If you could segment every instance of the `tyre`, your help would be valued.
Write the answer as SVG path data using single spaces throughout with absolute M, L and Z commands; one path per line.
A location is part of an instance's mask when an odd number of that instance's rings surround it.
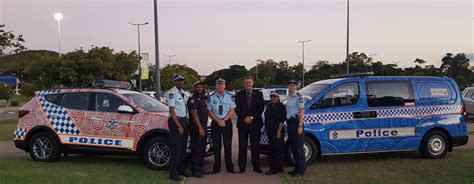
M 309 136 L 305 136 L 303 146 L 304 153 L 305 155 L 306 165 L 310 165 L 318 156 L 320 153 L 319 149 L 315 142 Z M 286 156 L 287 154 L 287 160 L 291 163 L 289 164 L 293 165 L 295 164 L 295 160 L 291 151 L 291 147 L 288 145 L 287 151 Z
M 445 156 L 449 149 L 450 143 L 448 137 L 444 132 L 437 130 L 431 130 L 433 131 L 428 132 L 423 138 L 419 149 L 421 154 L 426 158 L 433 159 L 437 159 L 442 158 Z
M 155 170 L 161 170 L 165 169 L 169 166 L 170 162 L 171 154 L 171 149 L 170 144 L 168 139 L 161 137 L 154 137 L 149 140 L 145 145 L 143 149 L 142 154 L 145 163 L 150 169 Z
M 58 141 L 49 133 L 45 132 L 39 132 L 35 134 L 31 137 L 31 138 L 28 145 L 28 149 L 31 157 L 34 161 L 47 162 L 52 162 L 56 161 L 60 158 L 61 154 Z

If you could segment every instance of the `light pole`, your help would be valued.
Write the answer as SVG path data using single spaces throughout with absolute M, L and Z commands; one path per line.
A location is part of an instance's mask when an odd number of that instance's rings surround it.
M 254 61 L 256 61 L 256 76 L 255 81 L 259 80 L 258 79 L 258 59 Z
M 166 55 L 164 56 L 168 57 L 169 61 L 169 65 L 171 65 L 171 58 L 177 56 L 173 54 L 174 55 Z
M 347 0 L 347 30 L 346 34 L 347 32 L 346 49 L 346 72 L 348 76 L 350 72 L 349 66 L 350 66 L 349 62 L 350 64 L 349 51 L 349 29 L 350 21 L 349 23 L 350 13 L 349 15 L 350 11 L 350 5 L 349 0 Z
M 158 27 L 158 17 L 157 0 L 154 0 L 154 27 L 155 45 L 155 63 L 156 69 L 155 76 L 156 74 L 155 81 L 156 79 L 155 86 L 156 84 L 155 91 L 159 98 L 160 96 L 161 98 L 161 82 L 160 65 L 159 58 L 161 58 L 157 56 L 161 55 L 159 53 L 159 46 Z
M 369 55 L 370 60 L 371 68 L 370 72 L 373 72 L 373 61 L 372 63 L 373 56 L 374 56 L 378 55 L 376 53 L 374 54 Z
M 399 75 L 397 73 L 398 63 L 401 63 L 399 62 L 394 62 L 396 61 L 392 62 L 393 63 L 395 67 L 394 66 L 395 70 L 395 76 Z
M 138 40 L 138 52 L 139 58 L 138 69 L 138 73 L 137 82 L 139 87 L 139 91 L 142 91 L 141 74 L 141 55 L 140 34 L 140 26 L 147 25 L 148 23 L 149 22 L 141 23 L 135 23 L 129 22 L 128 24 L 131 26 L 137 26 Z
M 304 52 L 305 49 L 304 48 L 306 42 L 310 42 L 312 40 L 296 40 L 296 42 L 302 43 L 302 62 L 303 66 L 302 71 L 302 84 L 301 88 L 305 86 L 305 81 L 304 74 L 305 70 L 304 55 L 305 57 Z
M 59 55 L 61 58 L 62 53 L 61 52 L 61 25 L 60 23 L 63 18 L 63 15 L 62 14 L 58 12 L 59 13 L 54 14 L 54 19 L 57 21 L 58 25 L 58 44 L 59 48 L 58 49 Z

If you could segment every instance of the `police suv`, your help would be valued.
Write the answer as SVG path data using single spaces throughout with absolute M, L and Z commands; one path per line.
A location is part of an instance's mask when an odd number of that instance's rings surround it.
M 69 153 L 115 155 L 134 155 L 142 157 L 148 167 L 152 169 L 164 169 L 169 165 L 170 157 L 170 146 L 168 132 L 168 106 L 145 94 L 124 89 L 131 88 L 130 84 L 125 82 L 105 80 L 97 80 L 94 84 L 97 88 L 65 89 L 48 90 L 37 92 L 35 97 L 25 104 L 19 112 L 19 117 L 17 128 L 14 133 L 14 142 L 17 148 L 24 150 L 29 153 L 33 160 L 50 162 L 58 160 L 62 153 Z
M 434 159 L 444 157 L 448 151 L 452 151 L 455 146 L 465 145 L 468 140 L 466 122 L 466 113 L 461 93 L 457 85 L 451 78 L 443 77 L 377 77 L 355 77 L 324 80 L 313 83 L 303 88 L 299 92 L 306 98 L 304 119 L 305 133 L 304 149 L 307 164 L 311 163 L 317 156 L 335 154 L 407 151 L 418 150 L 424 157 Z M 263 135 L 261 141 L 263 145 L 268 144 Z M 291 154 L 287 154 L 291 162 Z

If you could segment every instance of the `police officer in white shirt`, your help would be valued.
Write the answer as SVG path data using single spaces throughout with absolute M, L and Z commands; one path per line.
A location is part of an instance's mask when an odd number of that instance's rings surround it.
M 233 133 L 231 117 L 235 114 L 235 109 L 236 105 L 232 98 L 232 94 L 225 90 L 225 79 L 219 78 L 216 82 L 216 89 L 214 93 L 209 96 L 210 100 L 207 107 L 209 116 L 212 118 L 211 129 L 211 135 L 214 148 L 214 168 L 212 174 L 219 173 L 221 168 L 221 154 L 222 142 L 224 146 L 224 151 L 225 161 L 227 172 L 231 173 L 235 173 L 231 155 L 232 139 L 232 131 Z
M 168 120 L 168 125 L 170 134 L 171 150 L 171 156 L 169 170 L 169 178 L 174 181 L 178 181 L 182 179 L 177 175 L 181 175 L 187 177 L 190 175 L 184 168 L 184 157 L 185 157 L 188 138 L 189 129 L 187 115 L 187 97 L 183 89 L 185 80 L 183 76 L 179 75 L 175 75 L 173 78 L 174 83 L 174 87 L 167 92 L 168 100 L 169 112 L 170 116 Z
M 289 93 L 287 98 L 286 111 L 286 118 L 288 133 L 288 141 L 291 148 L 292 153 L 295 160 L 295 169 L 288 174 L 295 176 L 303 176 L 305 171 L 306 165 L 306 161 L 303 148 L 304 136 L 304 97 L 296 90 L 298 89 L 297 82 L 291 79 L 288 83 L 288 89 Z

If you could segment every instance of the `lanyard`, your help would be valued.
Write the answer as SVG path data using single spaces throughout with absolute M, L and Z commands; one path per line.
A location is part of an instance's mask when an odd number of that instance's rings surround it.
M 222 105 L 222 100 L 223 100 L 225 96 L 225 91 L 222 97 L 222 98 L 223 99 L 219 98 L 219 94 L 217 93 L 216 95 L 219 101 L 219 105 Z

